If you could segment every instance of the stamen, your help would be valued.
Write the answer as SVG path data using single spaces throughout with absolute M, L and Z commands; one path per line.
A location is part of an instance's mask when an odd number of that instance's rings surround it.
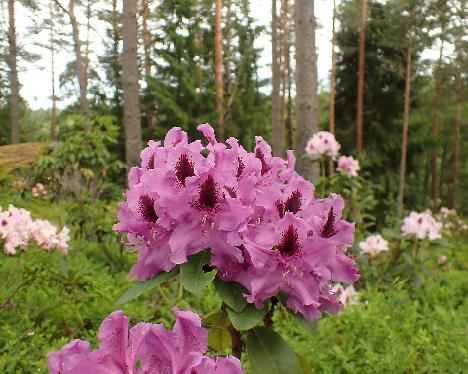
M 185 179 L 188 177 L 193 176 L 195 175 L 194 168 L 194 163 L 190 161 L 190 159 L 188 155 L 184 153 L 179 158 L 176 164 L 175 169 L 176 176 L 178 181 L 181 185 L 185 186 Z

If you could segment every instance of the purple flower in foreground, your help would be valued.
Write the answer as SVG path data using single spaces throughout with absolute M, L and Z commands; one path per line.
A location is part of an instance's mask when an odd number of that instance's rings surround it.
M 49 370 L 51 374 L 164 374 L 238 374 L 243 373 L 239 360 L 233 356 L 212 358 L 204 355 L 208 347 L 208 331 L 202 327 L 200 317 L 195 313 L 188 311 L 183 311 L 173 308 L 176 318 L 176 322 L 172 330 L 168 330 L 161 324 L 140 323 L 128 330 L 128 319 L 121 310 L 114 312 L 104 320 L 99 330 L 99 348 L 93 352 L 88 342 L 76 340 L 64 346 L 60 351 L 50 353 L 48 359 Z

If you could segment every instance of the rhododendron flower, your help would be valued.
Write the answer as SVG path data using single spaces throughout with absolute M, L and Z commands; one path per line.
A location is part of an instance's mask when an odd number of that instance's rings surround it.
M 349 177 L 354 177 L 358 176 L 358 172 L 360 169 L 359 161 L 354 159 L 352 156 L 341 156 L 338 160 L 338 166 L 337 170 L 338 170 Z
M 57 233 L 57 227 L 46 220 L 33 220 L 30 213 L 27 210 L 10 205 L 8 211 L 2 212 L 0 209 L 0 240 L 4 240 L 4 252 L 7 254 L 16 254 L 16 247 L 26 251 L 30 239 L 33 239 L 39 246 L 48 251 L 56 249 L 65 254 L 68 248 L 69 234 L 69 229 L 64 227 L 60 233 Z
M 352 285 L 347 286 L 346 288 L 342 286 L 344 285 L 339 284 L 337 284 L 331 289 L 335 292 L 339 293 L 338 300 L 344 305 L 350 304 L 351 305 L 356 304 L 358 303 L 357 292 Z
M 340 150 L 341 146 L 336 140 L 334 135 L 332 133 L 325 131 L 319 131 L 312 136 L 308 141 L 305 150 L 312 158 L 320 158 L 324 156 L 335 158 Z
M 199 141 L 189 143 L 187 134 L 177 127 L 169 131 L 163 143 L 151 142 L 141 154 L 142 165 L 131 170 L 129 176 L 129 189 L 125 192 L 126 200 L 121 205 L 115 230 L 127 234 L 129 245 L 138 250 L 138 259 L 131 271 L 133 277 L 144 281 L 162 271 L 170 271 L 174 266 L 188 261 L 187 257 L 208 248 L 211 253 L 210 264 L 218 269 L 219 278 L 226 281 L 238 281 L 250 292 L 244 297 L 258 308 L 269 298 L 282 291 L 288 294 L 287 307 L 311 319 L 318 318 L 322 311 L 337 312 L 340 305 L 330 287 L 332 281 L 354 282 L 358 277 L 354 260 L 345 253 L 354 241 L 354 225 L 341 219 L 344 203 L 342 198 L 335 194 L 321 200 L 314 198 L 314 186 L 294 171 L 295 158 L 292 151 L 288 151 L 286 160 L 272 155 L 271 148 L 262 137 L 256 137 L 254 152 L 248 152 L 232 137 L 224 143 L 219 143 L 211 126 L 203 124 L 197 127 L 207 139 L 206 147 Z M 332 149 L 338 151 L 337 145 L 331 144 Z
M 231 356 L 213 358 L 204 355 L 208 348 L 208 331 L 202 327 L 200 317 L 195 313 L 174 308 L 172 310 L 177 317 L 173 330 L 168 330 L 161 324 L 139 323 L 129 330 L 129 321 L 122 311 L 113 312 L 104 320 L 99 330 L 99 348 L 93 352 L 89 343 L 85 341 L 75 340 L 63 347 L 60 351 L 49 353 L 48 366 L 51 374 L 97 374 L 101 373 L 124 374 L 163 374 L 167 373 L 180 374 L 190 373 L 197 374 L 238 374 L 243 373 L 240 362 L 237 358 Z
M 359 243 L 360 251 L 361 254 L 369 253 L 373 259 L 375 257 L 381 252 L 389 250 L 388 241 L 384 239 L 381 235 L 377 234 L 375 235 L 371 235 L 366 238 L 366 240 Z
M 442 223 L 435 220 L 430 211 L 426 211 L 421 213 L 411 212 L 409 216 L 405 218 L 401 230 L 404 235 L 415 235 L 417 238 L 422 239 L 428 238 L 430 240 L 440 239 L 441 235 Z
M 441 265 L 445 264 L 447 260 L 447 256 L 443 255 L 441 256 L 439 256 L 438 263 Z

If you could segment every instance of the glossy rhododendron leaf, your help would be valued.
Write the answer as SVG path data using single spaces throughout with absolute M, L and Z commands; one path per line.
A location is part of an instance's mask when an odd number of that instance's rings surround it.
M 247 305 L 247 302 L 243 295 L 248 292 L 243 286 L 238 283 L 234 282 L 225 282 L 215 279 L 214 282 L 215 289 L 225 303 L 236 312 L 239 313 L 243 311 Z
M 204 250 L 204 251 L 188 257 L 188 262 L 180 266 L 180 273 L 182 285 L 189 291 L 195 293 L 200 291 L 211 283 L 216 276 L 217 270 L 205 271 L 204 266 L 209 264 L 211 256 L 209 250 Z
M 258 325 L 263 319 L 268 311 L 269 307 L 269 303 L 265 303 L 268 304 L 262 309 L 256 309 L 254 305 L 250 304 L 245 308 L 242 312 L 238 313 L 231 309 L 227 307 L 227 312 L 230 320 L 235 329 L 240 331 L 244 330 L 248 330 Z
M 116 304 L 121 305 L 126 303 L 136 298 L 146 292 L 150 291 L 158 285 L 172 278 L 178 274 L 180 268 L 176 267 L 169 272 L 162 272 L 155 276 L 155 277 L 144 282 L 139 282 L 134 286 L 124 293 L 119 299 Z
M 212 314 L 205 318 L 203 325 L 208 328 L 208 345 L 213 349 L 217 351 L 222 352 L 231 347 L 231 336 L 229 330 L 230 322 L 228 317 L 226 311 L 223 310 Z
M 302 372 L 300 363 L 292 350 L 283 338 L 271 329 L 264 327 L 256 327 L 248 332 L 247 339 L 247 352 L 253 373 L 260 374 L 297 374 Z

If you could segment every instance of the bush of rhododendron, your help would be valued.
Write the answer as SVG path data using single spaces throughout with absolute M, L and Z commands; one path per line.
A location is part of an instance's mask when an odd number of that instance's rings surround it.
M 3 249 L 5 254 L 15 255 L 18 249 L 26 251 L 31 240 L 46 251 L 57 250 L 63 254 L 66 254 L 68 249 L 68 242 L 70 238 L 69 233 L 69 229 L 65 227 L 59 232 L 56 226 L 46 220 L 40 219 L 34 220 L 30 212 L 25 209 L 19 208 L 9 205 L 8 210 L 2 212 L 0 206 L 0 242 L 3 242 Z
M 281 337 L 269 329 L 275 307 L 280 302 L 291 311 L 311 320 L 319 318 L 323 312 L 337 313 L 344 304 L 339 301 L 340 289 L 333 286 L 335 282 L 351 283 L 360 278 L 354 260 L 347 252 L 354 240 L 354 224 L 341 219 L 345 201 L 338 195 L 332 194 L 322 200 L 314 196 L 314 186 L 294 171 L 294 154 L 289 150 L 287 160 L 272 156 L 270 147 L 261 137 L 257 137 L 254 152 L 247 152 L 233 137 L 220 144 L 216 139 L 214 131 L 207 123 L 198 127 L 208 141 L 205 147 L 200 140 L 189 142 L 187 134 L 179 128 L 173 128 L 167 134 L 163 143 L 151 141 L 141 153 L 141 166 L 132 168 L 128 175 L 129 186 L 118 215 L 119 221 L 114 228 L 117 232 L 127 234 L 127 248 L 138 251 L 138 258 L 131 270 L 131 276 L 148 285 L 143 288 L 138 284 L 129 290 L 118 302 L 124 303 L 180 273 L 181 284 L 189 291 L 198 293 L 212 281 L 224 304 L 218 315 L 227 317 L 229 322 L 226 327 L 232 336 L 232 353 L 240 358 L 243 347 L 243 340 L 247 338 L 247 351 L 252 369 L 259 372 L 272 363 L 287 368 L 283 373 L 296 373 L 299 369 L 299 362 Z M 184 370 L 180 371 L 170 364 L 162 364 L 158 355 L 180 355 L 176 346 L 173 351 L 157 346 L 157 342 L 167 333 L 148 333 L 147 338 L 138 333 L 139 339 L 127 338 L 126 326 L 125 333 L 108 332 L 122 341 L 113 344 L 122 344 L 126 351 L 118 363 L 113 359 L 99 359 L 113 356 L 103 338 L 99 338 L 103 347 L 91 354 L 86 343 L 72 343 L 49 359 L 56 372 L 73 372 L 75 365 L 101 365 L 105 368 L 116 367 L 130 367 L 134 370 L 138 355 L 142 369 L 152 362 L 155 368 L 145 372 L 158 373 L 170 368 L 172 372 L 199 372 L 198 365 L 208 365 L 214 373 L 224 360 L 196 359 L 204 354 L 206 344 L 195 350 L 198 354 L 188 361 L 179 360 Z M 280 348 L 284 357 L 264 357 L 264 346 L 269 350 Z M 107 335 L 106 328 L 110 323 L 105 320 L 99 337 Z M 192 332 L 191 338 L 199 342 L 201 332 Z M 57 357 L 64 360 L 63 367 L 57 366 Z M 268 327 L 258 327 L 261 322 Z M 230 365 L 237 361 L 230 359 Z

